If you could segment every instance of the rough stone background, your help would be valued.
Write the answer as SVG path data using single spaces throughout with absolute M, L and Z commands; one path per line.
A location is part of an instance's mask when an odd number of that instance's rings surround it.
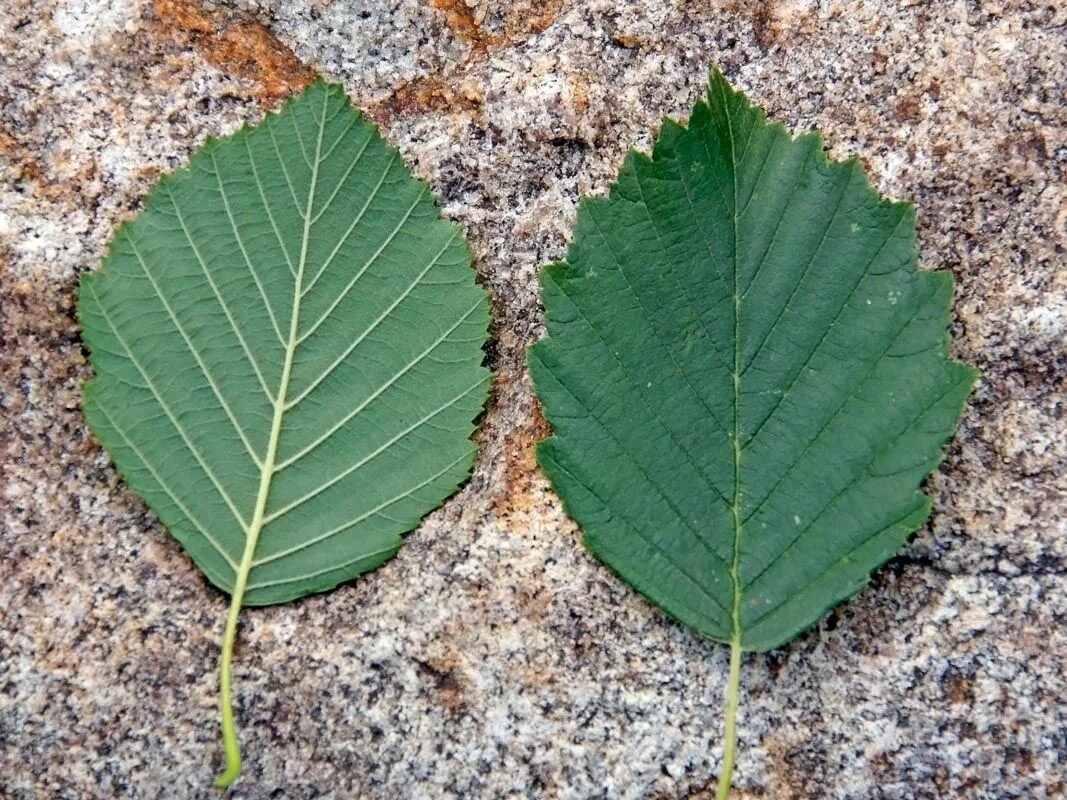
M 436 190 L 447 213 L 467 230 L 496 312 L 489 362 L 498 374 L 473 481 L 411 536 L 400 556 L 376 573 L 327 595 L 245 614 L 236 669 L 236 699 L 247 766 L 233 798 L 707 798 L 720 763 L 721 698 L 727 652 L 670 623 L 592 559 L 534 465 L 531 444 L 544 433 L 523 368 L 523 348 L 541 334 L 536 269 L 563 254 L 579 193 L 603 192 L 628 146 L 647 148 L 662 115 L 685 115 L 713 62 L 794 130 L 822 129 L 834 155 L 859 154 L 884 193 L 918 202 L 923 263 L 956 273 L 956 354 L 985 373 L 943 467 L 928 483 L 936 508 L 930 524 L 864 590 L 787 648 L 745 661 L 737 798 L 1053 798 L 1064 797 L 1067 641 L 1065 629 L 1067 312 L 1064 4 L 1015 0 L 960 2 L 521 0 L 243 0 L 5 0 L 0 6 L 0 490 L 0 796 L 7 798 L 207 798 L 220 758 L 215 716 L 217 650 L 227 599 L 211 588 L 111 468 L 78 412 L 78 386 L 88 375 L 72 311 L 79 272 L 95 268 L 107 239 L 161 173 L 181 163 L 202 139 L 256 118 L 319 71 L 342 83 Z

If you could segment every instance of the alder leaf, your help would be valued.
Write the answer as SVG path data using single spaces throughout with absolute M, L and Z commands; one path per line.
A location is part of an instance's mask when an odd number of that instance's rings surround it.
M 488 324 L 488 296 L 475 283 L 469 251 L 459 228 L 441 218 L 427 184 L 412 179 L 398 154 L 351 105 L 342 88 L 319 81 L 260 124 L 203 145 L 185 169 L 163 179 L 147 198 L 145 211 L 117 231 L 102 271 L 82 278 L 78 309 L 95 376 L 84 388 L 84 415 L 130 486 L 143 497 L 212 583 L 232 595 L 221 660 L 221 701 L 227 768 L 218 785 L 230 784 L 241 768 L 230 703 L 230 664 L 238 612 L 243 605 L 267 605 L 330 589 L 384 563 L 402 546 L 402 536 L 466 480 L 476 452 L 469 435 L 487 397 L 488 371 L 481 365 Z
M 713 71 L 705 100 L 694 107 L 688 126 L 665 121 L 651 157 L 630 152 L 608 198 L 584 198 L 567 258 L 542 273 L 548 338 L 531 348 L 529 367 L 555 437 L 540 443 L 539 461 L 594 554 L 669 615 L 732 649 L 721 797 L 730 791 L 740 652 L 769 650 L 788 641 L 866 583 L 872 570 L 890 558 L 930 513 L 919 485 L 939 463 L 977 373 L 948 359 L 948 322 L 953 283 L 950 273 L 918 271 L 913 206 L 885 201 L 872 189 L 858 161 L 830 162 L 817 134 L 792 137 Z

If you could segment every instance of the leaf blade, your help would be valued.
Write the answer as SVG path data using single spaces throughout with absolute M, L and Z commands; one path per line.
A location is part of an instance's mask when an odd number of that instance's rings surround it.
M 270 115 L 260 128 L 243 130 L 231 140 L 212 140 L 193 158 L 187 171 L 167 180 L 148 200 L 148 213 L 118 231 L 105 271 L 95 276 L 96 281 L 121 273 L 127 287 L 138 264 L 142 283 L 156 295 L 160 318 L 170 318 L 173 336 L 187 348 L 187 358 L 203 375 L 197 396 L 209 391 L 231 424 L 234 434 L 250 456 L 261 463 L 265 441 L 253 446 L 246 431 L 256 426 L 262 440 L 268 395 L 258 405 L 249 401 L 248 380 L 260 361 L 270 365 L 261 382 L 276 390 L 280 377 L 278 332 L 292 321 L 294 282 L 288 264 L 297 267 L 302 246 L 310 274 L 322 275 L 335 264 L 345 264 L 331 287 L 322 286 L 315 318 L 333 322 L 330 309 L 344 308 L 344 297 L 330 297 L 330 290 L 351 283 L 354 251 L 345 252 L 336 234 L 343 229 L 350 240 L 364 239 L 348 213 L 337 215 L 356 196 L 364 213 L 377 218 L 394 210 L 397 191 L 385 206 L 372 207 L 386 176 L 419 219 L 389 223 L 390 236 L 373 246 L 381 254 L 398 235 L 412 235 L 414 227 L 428 225 L 445 246 L 438 249 L 434 258 L 409 259 L 419 270 L 384 304 L 374 302 L 396 281 L 382 269 L 376 277 L 382 290 L 347 315 L 373 314 L 373 324 L 355 339 L 335 333 L 326 339 L 332 346 L 328 373 L 312 372 L 324 358 L 311 340 L 300 343 L 313 352 L 299 365 L 305 372 L 294 375 L 301 402 L 312 402 L 318 389 L 331 401 L 342 385 L 325 386 L 335 371 L 352 368 L 361 342 L 383 328 L 416 292 L 425 310 L 428 290 L 440 295 L 440 283 L 428 286 L 436 277 L 446 282 L 461 276 L 451 299 L 467 297 L 467 305 L 435 330 L 423 357 L 466 347 L 466 366 L 474 363 L 474 384 L 486 382 L 478 345 L 483 341 L 488 309 L 484 295 L 460 270 L 469 271 L 469 257 L 458 229 L 440 219 L 423 186 L 408 178 L 395 153 L 355 111 L 346 111 L 347 97 L 322 85 L 286 108 L 289 114 Z M 323 414 L 294 420 L 292 429 L 283 426 L 282 435 L 295 434 L 279 451 L 292 469 L 298 467 L 295 456 L 309 456 L 308 444 L 320 446 L 359 417 L 351 408 L 362 409 L 362 403 L 333 403 L 335 417 L 325 426 Z M 80 306 L 95 367 L 107 345 L 92 320 L 108 310 L 88 291 Z M 178 277 L 173 270 L 151 270 L 139 250 L 147 240 L 164 238 L 170 263 L 181 262 L 185 268 Z M 313 186 L 316 139 L 308 136 L 309 125 L 328 139 L 321 145 L 325 185 Z M 369 391 L 364 403 L 372 402 L 390 390 L 412 391 L 401 384 L 402 372 Z M 399 332 L 394 328 L 377 344 L 372 357 L 383 360 Z M 237 347 L 244 354 L 242 381 L 225 380 L 217 373 L 243 367 Z M 214 319 L 193 314 L 195 306 L 215 304 Z M 174 410 L 174 419 L 184 420 L 188 415 L 185 403 Z M 314 433 L 316 438 L 297 442 L 296 429 Z M 100 374 L 109 375 L 106 367 L 89 386 L 89 392 L 100 391 Z M 277 155 L 303 147 L 295 162 Z M 116 351 L 129 353 L 129 333 L 119 342 Z M 369 257 L 356 264 L 362 272 L 374 271 Z M 222 425 L 206 423 L 208 442 Z M 291 224 L 295 217 L 310 230 L 307 236 Z M 400 365 L 417 372 L 422 363 L 406 360 Z M 226 328 L 235 341 L 223 347 L 220 342 Z M 249 497 L 247 484 L 227 492 Z M 321 117 L 311 101 L 324 103 L 327 117 Z M 211 241 L 213 255 L 201 253 L 202 241 Z M 302 185 L 311 200 L 302 202 L 296 190 Z M 182 318 L 195 320 L 196 332 L 190 333 Z M 174 398 L 164 398 L 159 407 L 172 408 Z M 198 456 L 203 446 L 198 439 L 190 450 Z M 206 341 L 204 331 L 215 331 L 215 343 Z M 244 331 L 256 330 L 254 346 Z M 193 279 L 198 270 L 204 277 L 199 286 Z M 290 221 L 288 226 L 277 223 L 281 215 Z M 321 226 L 318 240 L 311 225 Z M 141 330 L 127 321 L 126 330 Z M 374 385 L 373 374 L 363 384 Z M 149 300 L 147 290 L 137 299 Z M 447 475 L 458 478 L 456 468 Z
M 184 169 L 164 178 L 146 200 L 144 213 L 118 229 L 101 271 L 83 277 L 78 309 L 95 376 L 84 388 L 86 418 L 128 482 L 151 506 L 212 583 L 232 595 L 222 657 L 222 707 L 228 768 L 219 785 L 233 781 L 240 769 L 230 703 L 230 660 L 240 606 L 278 603 L 331 588 L 384 563 L 401 547 L 402 536 L 465 481 L 477 452 L 469 437 L 488 394 L 488 371 L 481 365 L 488 324 L 488 296 L 477 284 L 461 230 L 441 217 L 425 183 L 413 180 L 397 154 L 353 108 L 342 88 L 319 81 L 259 124 L 205 144 Z
M 606 199 L 583 199 L 567 260 L 544 271 L 547 337 L 530 349 L 529 368 L 555 435 L 540 446 L 539 459 L 593 552 L 667 613 L 712 638 L 751 650 L 772 649 L 793 637 L 866 582 L 870 571 L 890 557 L 929 512 L 918 485 L 938 463 L 976 374 L 948 359 L 946 333 L 952 276 L 916 271 L 914 211 L 909 205 L 880 200 L 856 162 L 829 162 L 814 134 L 792 138 L 715 72 L 685 127 L 666 121 L 650 157 L 630 153 Z M 639 460 L 657 479 L 641 479 L 625 461 Z M 871 412 L 886 401 L 892 412 Z

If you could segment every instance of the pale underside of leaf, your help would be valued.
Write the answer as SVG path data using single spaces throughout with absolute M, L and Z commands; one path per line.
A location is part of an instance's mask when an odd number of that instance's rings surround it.
M 402 537 L 464 480 L 473 461 L 472 422 L 487 398 L 488 374 L 481 364 L 488 319 L 487 295 L 475 285 L 469 252 L 458 229 L 441 218 L 425 184 L 412 180 L 398 155 L 349 103 L 341 88 L 318 83 L 262 124 L 205 144 L 186 169 L 166 178 L 147 200 L 145 212 L 117 232 L 102 272 L 84 276 L 79 310 L 96 377 L 85 387 L 85 415 L 130 485 L 146 500 L 214 584 L 231 593 L 245 563 L 244 604 L 271 604 L 330 588 L 383 563 L 400 548 Z
M 543 277 L 547 338 L 530 349 L 530 369 L 555 436 L 540 444 L 539 459 L 594 553 L 661 608 L 705 635 L 746 650 L 767 650 L 786 642 L 864 584 L 926 518 L 930 505 L 919 486 L 940 461 L 974 381 L 975 371 L 948 359 L 947 323 L 952 290 L 951 275 L 918 271 L 912 206 L 880 200 L 857 162 L 830 163 L 816 135 L 790 136 L 714 73 L 705 102 L 697 103 L 687 127 L 666 120 L 651 158 L 631 152 L 608 198 L 583 199 L 567 261 L 547 268 Z
M 118 229 L 102 272 L 83 276 L 78 309 L 96 377 L 83 389 L 85 416 L 132 488 L 144 498 L 214 584 L 232 594 L 220 659 L 220 706 L 226 766 L 215 786 L 228 787 L 242 771 L 230 692 L 232 656 L 241 606 L 276 603 L 331 588 L 380 565 L 398 551 L 404 534 L 456 489 L 469 472 L 476 451 L 469 435 L 487 396 L 488 374 L 481 364 L 488 323 L 487 294 L 475 285 L 469 252 L 458 229 L 441 218 L 426 185 L 412 179 L 393 148 L 353 109 L 342 89 L 318 82 L 259 125 L 203 145 L 186 169 L 160 181 L 139 217 Z

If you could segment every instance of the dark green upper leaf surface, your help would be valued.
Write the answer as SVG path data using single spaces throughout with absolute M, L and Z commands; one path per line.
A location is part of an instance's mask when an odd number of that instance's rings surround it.
M 398 153 L 351 106 L 342 89 L 319 82 L 261 124 L 204 145 L 185 169 L 165 179 L 148 198 L 144 212 L 118 230 L 102 272 L 84 275 L 78 308 L 96 377 L 85 388 L 85 415 L 130 485 L 149 503 L 214 584 L 230 592 L 250 534 L 258 534 L 244 603 L 271 604 L 332 587 L 385 561 L 401 546 L 402 536 L 464 481 L 473 460 L 472 423 L 487 395 L 488 374 L 481 364 L 488 319 L 487 297 L 476 284 L 462 232 L 441 217 L 426 185 L 411 178 Z M 255 508 L 262 492 L 267 500 L 258 520 Z M 277 442 L 271 454 L 272 426 L 278 421 Z
M 914 209 L 878 198 L 857 161 L 829 163 L 817 135 L 791 137 L 716 73 L 686 127 L 666 121 L 651 157 L 629 153 L 608 199 L 583 199 L 567 261 L 545 269 L 543 280 L 548 338 L 533 347 L 528 361 L 554 437 L 541 444 L 539 459 L 593 552 L 657 605 L 711 638 L 763 651 L 786 642 L 868 581 L 870 571 L 891 556 L 924 520 L 931 505 L 918 487 L 940 461 L 976 372 L 947 358 L 951 275 L 917 271 Z

